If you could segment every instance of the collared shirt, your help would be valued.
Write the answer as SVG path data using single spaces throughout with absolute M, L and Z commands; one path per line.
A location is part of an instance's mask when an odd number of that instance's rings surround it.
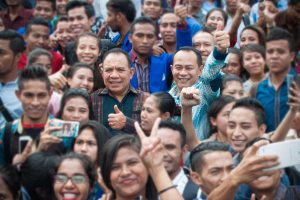
M 188 183 L 188 179 L 184 173 L 185 172 L 181 169 L 179 173 L 177 175 L 172 181 L 173 185 L 177 185 L 177 189 L 181 195 L 182 195 L 186 185 Z
M 266 119 L 267 131 L 265 132 L 269 132 L 274 131 L 284 117 L 288 111 L 289 108 L 287 104 L 288 100 L 288 88 L 291 84 L 290 81 L 293 77 L 295 74 L 293 70 L 294 69 L 291 69 L 278 89 L 276 90 L 272 82 L 271 81 L 271 75 L 269 74 L 266 79 L 259 83 L 256 92 L 256 98 L 262 105 L 265 111 L 266 115 Z
M 109 94 L 108 88 L 100 89 L 91 94 L 91 98 L 95 117 L 96 120 L 106 126 L 111 132 L 113 136 L 120 131 L 111 128 L 108 124 L 108 116 L 110 113 L 114 113 L 114 108 L 112 107 L 116 104 L 126 117 L 126 122 L 125 126 L 121 131 L 128 133 L 135 133 L 134 121 L 140 121 L 140 115 L 142 106 L 146 96 L 144 92 L 137 90 L 130 86 L 130 87 L 127 93 L 124 97 L 120 103 L 119 101 Z
M 13 118 L 15 119 L 20 118 L 23 112 L 23 109 L 21 103 L 17 97 L 16 98 L 15 92 L 18 88 L 17 79 L 16 80 L 3 84 L 4 83 L 0 83 L 0 96 L 4 105 L 12 117 Z M 1 112 L 0 113 L 0 128 L 6 121 Z
M 9 15 L 8 8 L 6 11 L 0 12 L 0 18 L 2 18 L 4 25 L 6 29 L 12 29 L 17 30 L 21 27 L 25 27 L 25 26 L 28 22 L 33 16 L 33 10 L 27 9 L 23 9 L 19 12 L 19 16 L 18 16 L 13 20 L 12 21 Z
M 198 139 L 203 140 L 208 138 L 208 134 L 209 124 L 207 119 L 207 115 L 208 109 L 210 105 L 219 95 L 219 88 L 221 84 L 221 72 L 220 74 L 221 69 L 224 65 L 224 61 L 226 56 L 226 54 L 223 55 L 214 49 L 207 59 L 201 76 L 198 80 L 192 87 L 196 88 L 200 90 L 200 104 L 196 106 L 193 106 L 192 111 L 192 116 L 193 122 L 195 129 L 196 134 Z M 176 105 L 181 107 L 180 95 L 178 89 L 176 85 L 174 85 L 169 92 L 173 97 L 175 99 Z M 216 88 L 213 88 L 213 84 L 216 85 Z M 178 117 L 177 120 L 180 121 L 180 117 Z
M 134 51 L 131 51 L 131 55 L 134 66 L 134 69 L 137 75 L 138 85 L 138 89 L 141 90 L 145 92 L 149 92 L 149 77 L 150 65 L 149 63 L 144 65 L 144 67 L 141 63 Z M 147 61 L 150 62 L 150 60 Z

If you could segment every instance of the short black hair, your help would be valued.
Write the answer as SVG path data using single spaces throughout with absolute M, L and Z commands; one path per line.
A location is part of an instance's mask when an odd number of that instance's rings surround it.
M 95 15 L 95 12 L 94 7 L 85 1 L 81 0 L 71 0 L 73 1 L 69 1 L 66 5 L 66 11 L 67 13 L 71 10 L 75 8 L 84 7 L 85 13 L 87 15 L 88 19 L 89 19 Z
M 94 71 L 93 66 L 92 68 L 89 64 L 78 62 L 77 62 L 68 69 L 66 74 L 66 78 L 73 78 L 74 75 L 78 70 L 83 68 L 91 70 L 92 72 Z
M 120 48 L 114 48 L 110 50 L 105 53 L 102 60 L 103 62 L 101 63 L 105 63 L 104 62 L 106 58 L 109 54 L 121 54 L 125 56 L 127 61 L 128 61 L 128 66 L 131 70 L 131 61 L 127 52 Z
M 14 200 L 16 200 L 20 198 L 19 193 L 20 193 L 21 185 L 20 177 L 18 173 L 17 169 L 10 165 L 6 165 L 4 166 L 0 166 L 0 177 L 6 186 L 9 191 L 12 195 Z
M 190 156 L 190 160 L 191 170 L 198 173 L 201 173 L 202 169 L 203 166 L 205 162 L 204 160 L 204 156 L 210 153 L 215 152 L 221 152 L 219 151 L 231 153 L 230 150 L 230 145 L 221 142 L 215 141 L 209 141 L 207 142 L 203 142 L 201 143 L 192 150 Z
M 252 111 L 253 112 L 254 112 L 256 119 L 258 127 L 259 126 L 263 124 L 265 124 L 266 120 L 266 114 L 264 109 L 260 102 L 255 99 L 250 97 L 245 97 L 247 98 L 244 98 L 237 100 L 233 106 L 232 110 L 236 109 L 237 108 L 244 108 Z
M 127 20 L 131 23 L 132 22 L 134 21 L 136 15 L 136 11 L 135 6 L 131 0 L 109 0 L 106 5 L 107 8 L 111 8 L 114 12 L 119 12 L 125 15 Z
M 156 36 L 158 32 L 157 27 L 154 21 L 149 17 L 145 16 L 142 16 L 137 18 L 132 22 L 129 32 L 131 33 L 129 34 L 134 34 L 135 30 L 135 26 L 138 24 L 149 24 L 153 26 L 155 31 L 155 36 Z
M 225 88 L 227 83 L 230 82 L 235 81 L 241 83 L 242 86 L 243 84 L 243 83 L 242 79 L 238 76 L 234 74 L 224 74 L 226 75 L 222 76 L 222 83 L 220 88 L 220 92 L 222 95 L 222 93 Z
M 52 4 L 51 7 L 53 11 L 56 11 L 56 0 L 36 0 L 36 2 L 40 1 L 44 1 L 49 2 Z
M 286 30 L 282 28 L 276 27 L 275 27 L 271 29 L 266 38 L 266 43 L 267 43 L 271 41 L 278 40 L 284 40 L 288 41 L 289 49 L 291 51 L 295 51 L 295 42 L 291 33 Z
M 165 128 L 170 129 L 176 131 L 178 131 L 180 135 L 181 141 L 181 148 L 182 146 L 183 148 L 186 143 L 186 131 L 182 124 L 179 123 L 173 120 L 164 120 L 166 121 L 161 121 L 159 125 L 159 129 L 161 128 Z
M 48 77 L 47 71 L 42 67 L 40 66 L 32 66 L 28 67 L 27 67 L 22 71 L 21 72 L 19 76 L 18 83 L 19 90 L 22 90 L 24 86 L 24 82 L 33 80 L 37 80 L 45 83 L 47 90 L 49 91 L 51 90 L 51 86 L 50 81 Z
M 183 46 L 185 47 L 182 47 L 178 50 L 175 52 L 173 59 L 173 65 L 174 63 L 174 58 L 178 52 L 183 51 L 189 52 L 193 52 L 196 56 L 197 58 L 197 62 L 198 66 L 201 66 L 202 64 L 202 59 L 201 52 L 195 48 L 193 47 L 187 46 Z
M 241 49 L 242 55 L 242 60 L 244 56 L 245 51 L 246 52 L 256 52 L 260 54 L 264 59 L 266 58 L 266 54 L 264 46 L 263 46 L 259 44 L 249 44 L 247 45 Z
M 29 34 L 31 32 L 33 24 L 34 25 L 39 25 L 44 26 L 48 28 L 50 31 L 49 24 L 46 19 L 45 19 L 42 17 L 35 17 L 29 21 L 26 25 L 25 30 L 25 34 Z
M 22 53 L 25 49 L 25 42 L 21 34 L 14 30 L 3 30 L 5 31 L 0 31 L 0 39 L 3 40 L 8 40 L 10 42 L 9 45 L 10 48 L 14 54 L 15 55 L 19 53 Z

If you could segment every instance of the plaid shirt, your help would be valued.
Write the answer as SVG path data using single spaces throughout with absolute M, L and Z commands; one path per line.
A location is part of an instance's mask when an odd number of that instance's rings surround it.
M 131 51 L 132 58 L 131 59 L 133 62 L 134 66 L 134 70 L 136 71 L 138 83 L 138 89 L 143 91 L 145 92 L 149 92 L 149 77 L 150 65 L 149 63 L 143 66 L 142 65 L 139 60 L 134 51 Z M 149 60 L 150 62 L 150 59 Z
M 141 91 L 137 90 L 130 86 L 130 88 L 127 93 L 123 99 L 128 95 L 133 95 L 135 96 L 133 101 L 132 110 L 132 115 L 130 116 L 126 116 L 126 122 L 125 126 L 122 131 L 126 132 L 127 133 L 135 133 L 134 122 L 135 121 L 139 121 L 140 123 L 140 115 L 142 107 L 144 101 L 148 95 L 145 93 Z M 99 122 L 103 124 L 104 120 L 104 118 L 103 113 L 106 105 L 104 105 L 104 98 L 108 95 L 112 97 L 109 93 L 108 88 L 103 88 L 105 89 L 100 89 L 92 93 L 91 97 L 93 108 L 95 119 Z M 123 114 L 126 115 L 126 113 Z M 122 103 L 124 102 L 119 102 Z

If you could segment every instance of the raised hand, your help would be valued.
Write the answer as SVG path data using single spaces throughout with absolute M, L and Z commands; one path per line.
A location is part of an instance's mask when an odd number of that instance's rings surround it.
M 290 105 L 290 109 L 292 109 L 292 111 L 298 111 L 300 108 L 300 91 L 296 83 L 294 82 L 292 82 L 291 87 L 289 88 L 288 103 L 289 107 Z
M 188 7 L 180 2 L 182 1 L 180 0 L 176 0 L 176 3 L 174 9 L 174 14 L 179 17 L 179 19 L 178 23 L 181 24 L 184 22 L 185 22 L 186 18 L 188 15 Z
M 228 33 L 224 31 L 223 32 L 223 28 L 221 24 L 218 24 L 215 32 L 214 33 L 214 39 L 215 45 L 218 51 L 224 53 L 226 52 L 227 48 L 231 47 L 230 46 L 230 38 Z
M 12 164 L 12 165 L 16 165 L 15 166 L 23 163 L 29 156 L 32 150 L 32 146 L 33 142 L 31 139 L 30 141 L 28 141 L 22 153 L 16 154 L 13 159 Z
M 197 89 L 193 87 L 186 87 L 181 90 L 180 97 L 182 107 L 190 107 L 201 104 L 200 103 L 200 99 L 199 94 L 200 94 L 199 89 Z
M 44 128 L 43 132 L 41 132 L 40 136 L 40 140 L 37 148 L 39 151 L 43 151 L 47 150 L 50 145 L 52 144 L 56 144 L 61 142 L 61 139 L 57 137 L 51 135 L 51 132 L 55 131 L 60 130 L 62 129 L 62 125 L 61 127 L 50 127 L 50 124 L 51 120 L 49 120 L 46 124 Z
M 159 124 L 161 120 L 160 118 L 157 118 L 153 126 L 150 136 L 146 136 L 145 134 L 138 123 L 139 122 L 135 122 L 135 128 L 139 137 L 141 141 L 142 147 L 141 146 L 140 156 L 144 163 L 148 169 L 154 167 L 163 165 L 163 147 L 160 140 L 157 136 L 157 132 Z
M 267 169 L 275 166 L 279 164 L 278 161 L 278 157 L 274 155 L 262 156 L 257 155 L 257 152 L 260 147 L 269 143 L 265 140 L 261 140 L 253 144 L 246 152 L 241 162 L 231 173 L 234 174 L 234 178 L 237 182 L 237 184 L 245 183 L 249 183 L 253 181 L 262 176 L 267 175 L 274 173 L 273 171 L 267 171 L 264 169 Z
M 115 113 L 111 113 L 108 115 L 108 119 L 109 125 L 111 128 L 120 130 L 124 128 L 126 123 L 126 117 L 117 106 L 118 105 L 114 105 L 114 109 Z

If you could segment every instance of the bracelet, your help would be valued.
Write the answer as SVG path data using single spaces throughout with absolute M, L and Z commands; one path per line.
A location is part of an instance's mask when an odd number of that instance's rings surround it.
M 157 195 L 160 195 L 165 192 L 169 190 L 177 187 L 177 185 L 173 185 L 168 187 L 164 189 L 163 189 L 157 193 L 159 194 Z

